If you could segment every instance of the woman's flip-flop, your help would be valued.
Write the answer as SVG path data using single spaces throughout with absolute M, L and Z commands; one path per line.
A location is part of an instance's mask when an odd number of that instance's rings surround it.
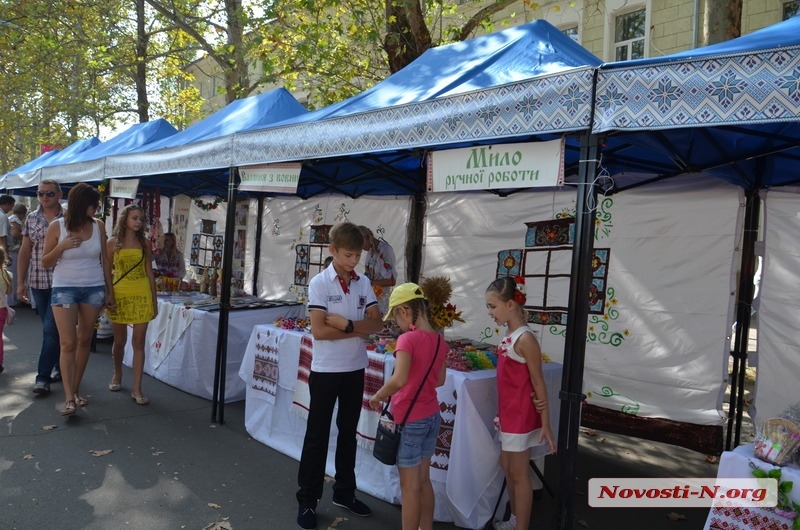
M 61 413 L 62 416 L 69 416 L 74 415 L 77 413 L 76 404 L 74 401 L 67 401 L 66 403 L 65 401 L 65 406 Z
M 88 400 L 82 397 L 77 393 L 75 393 L 74 396 L 74 400 L 75 404 L 79 407 L 85 407 L 89 402 Z

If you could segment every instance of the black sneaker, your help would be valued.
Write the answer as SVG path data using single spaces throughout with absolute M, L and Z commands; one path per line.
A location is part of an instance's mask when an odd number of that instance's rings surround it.
M 361 501 L 354 497 L 344 501 L 334 499 L 332 504 L 345 508 L 354 514 L 361 517 L 367 517 L 372 515 L 371 509 Z
M 43 381 L 37 381 L 33 389 L 33 393 L 42 395 L 50 393 L 50 384 Z
M 317 520 L 314 508 L 306 508 L 300 507 L 298 511 L 297 523 L 300 528 L 304 529 L 311 530 L 316 528 Z
M 4 369 L 4 368 L 2 364 L 0 364 L 0 374 L 3 373 Z
M 51 382 L 58 382 L 62 381 L 62 377 L 60 372 L 58 369 L 54 369 L 51 374 Z

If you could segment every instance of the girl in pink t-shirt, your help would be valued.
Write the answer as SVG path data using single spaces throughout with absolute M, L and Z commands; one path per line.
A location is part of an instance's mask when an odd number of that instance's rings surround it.
M 434 494 L 429 473 L 440 423 L 439 404 L 436 388 L 444 384 L 446 373 L 445 361 L 448 348 L 442 336 L 433 329 L 428 319 L 427 300 L 421 288 L 414 283 L 406 283 L 395 288 L 391 293 L 388 312 L 384 319 L 394 318 L 404 332 L 398 339 L 394 354 L 396 361 L 393 375 L 370 400 L 370 406 L 377 411 L 382 411 L 381 403 L 392 397 L 389 410 L 397 422 L 403 422 L 399 447 L 397 461 L 402 497 L 402 530 L 433 530 Z
M 507 326 L 508 333 L 497 347 L 497 381 L 501 450 L 500 463 L 506 475 L 512 516 L 508 521 L 494 524 L 495 528 L 501 530 L 528 529 L 531 515 L 532 495 L 529 461 L 532 447 L 544 441 L 549 445 L 550 453 L 555 452 L 556 447 L 550 425 L 548 410 L 544 401 L 547 392 L 542 371 L 542 359 L 540 347 L 531 329 L 527 326 L 524 305 L 527 298 L 523 291 L 524 278 L 500 277 L 490 284 L 486 292 L 486 304 L 491 318 L 498 324 Z

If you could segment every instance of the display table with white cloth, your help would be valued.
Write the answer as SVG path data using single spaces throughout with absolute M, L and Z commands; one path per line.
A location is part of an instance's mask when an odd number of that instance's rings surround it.
M 214 380 L 219 319 L 219 311 L 211 311 L 186 306 L 187 301 L 194 298 L 174 296 L 158 298 L 158 314 L 148 327 L 145 344 L 145 357 L 144 372 L 165 383 L 191 394 L 207 399 L 213 399 Z M 238 374 L 245 348 L 254 326 L 274 321 L 280 317 L 299 317 L 305 312 L 304 305 L 297 303 L 276 301 L 272 302 L 264 301 L 264 307 L 232 309 L 229 314 L 225 387 L 225 402 L 242 401 L 245 397 L 245 386 Z M 131 366 L 133 355 L 131 340 L 132 330 L 130 326 L 123 361 L 125 365 Z
M 500 450 L 493 422 L 497 409 L 496 370 L 462 372 L 448 369 L 445 384 L 438 389 L 442 415 L 442 424 L 431 466 L 431 477 L 436 497 L 435 520 L 450 521 L 465 528 L 483 528 L 491 515 L 505 475 L 499 465 Z M 304 409 L 308 402 L 307 374 L 310 369 L 312 339 L 309 333 L 280 329 L 270 325 L 254 326 L 239 373 L 246 386 L 245 425 L 248 432 L 257 440 L 299 461 L 306 428 Z M 400 504 L 400 485 L 396 467 L 383 465 L 372 457 L 371 449 L 379 414 L 366 407 L 366 401 L 390 377 L 394 361 L 393 356 L 370 352 L 365 378 L 365 402 L 358 425 L 356 467 L 358 489 L 376 497 L 395 504 Z M 562 365 L 546 362 L 543 367 L 553 432 L 558 433 L 559 393 Z M 335 475 L 334 457 L 337 432 L 333 421 L 325 473 Z M 547 449 L 542 444 L 534 449 L 532 458 L 543 457 Z
M 736 507 L 711 508 L 704 528 L 716 530 L 791 530 L 792 526 L 791 520 L 778 514 L 772 509 Z M 753 478 L 750 462 L 759 468 L 767 471 L 780 467 L 755 458 L 752 444 L 739 446 L 732 451 L 726 451 L 721 455 L 718 469 L 717 478 Z M 782 466 L 781 471 L 781 482 L 792 481 L 794 485 L 788 497 L 794 502 L 800 503 L 800 468 L 793 466 Z

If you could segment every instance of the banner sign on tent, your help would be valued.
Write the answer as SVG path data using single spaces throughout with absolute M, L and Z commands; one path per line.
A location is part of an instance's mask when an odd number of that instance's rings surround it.
M 251 191 L 272 192 L 296 194 L 302 163 L 281 163 L 244 167 L 240 167 L 239 172 L 241 181 L 239 189 L 243 191 Z
M 489 145 L 431 152 L 429 156 L 428 173 L 428 192 L 434 192 L 560 186 L 563 182 L 564 138 L 552 141 Z
M 127 199 L 135 199 L 137 194 L 140 179 L 111 179 L 109 189 L 109 197 Z

